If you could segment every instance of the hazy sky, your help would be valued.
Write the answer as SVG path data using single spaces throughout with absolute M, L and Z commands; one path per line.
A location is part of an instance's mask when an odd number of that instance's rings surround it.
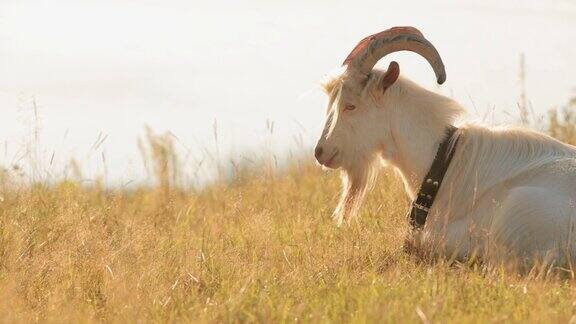
M 337 67 L 355 44 L 365 36 L 396 25 L 415 25 L 436 45 L 447 66 L 447 81 L 438 91 L 453 97 L 468 108 L 473 118 L 478 119 L 493 110 L 497 122 L 506 121 L 506 111 L 514 115 L 519 92 L 518 75 L 520 53 L 526 53 L 527 94 L 537 113 L 565 103 L 576 87 L 576 0 L 514 1 L 327 1 L 268 1 L 88 0 L 0 0 L 0 141 L 4 142 L 0 155 L 0 164 L 24 163 L 21 158 L 34 123 L 33 100 L 37 103 L 40 129 L 41 153 L 46 164 L 52 159 L 52 168 L 56 174 L 73 155 L 80 161 L 88 175 L 103 171 L 101 156 L 105 154 L 109 177 L 122 180 L 140 179 L 143 173 L 136 143 L 146 124 L 159 132 L 170 130 L 178 139 L 180 148 L 200 157 L 202 149 L 214 146 L 213 127 L 216 120 L 221 151 L 238 155 L 248 148 L 257 148 L 267 143 L 266 120 L 274 121 L 273 147 L 279 151 L 293 144 L 295 136 L 301 135 L 306 144 L 314 143 L 322 125 L 325 99 L 318 86 L 323 76 Z M 415 54 L 400 53 L 381 61 L 385 66 L 392 58 L 400 62 L 402 74 L 430 88 L 435 88 L 433 74 L 426 62 Z M 91 148 L 99 137 L 107 137 L 98 149 Z

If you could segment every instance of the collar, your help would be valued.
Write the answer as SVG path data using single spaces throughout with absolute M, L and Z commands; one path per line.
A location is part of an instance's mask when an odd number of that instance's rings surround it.
M 446 129 L 446 133 L 445 137 L 441 143 L 432 164 L 421 185 L 416 198 L 412 203 L 409 214 L 409 221 L 413 230 L 420 230 L 425 226 L 426 219 L 442 183 L 443 179 L 453 157 L 458 139 L 458 135 L 455 136 L 456 131 L 459 129 L 454 126 L 450 125 Z

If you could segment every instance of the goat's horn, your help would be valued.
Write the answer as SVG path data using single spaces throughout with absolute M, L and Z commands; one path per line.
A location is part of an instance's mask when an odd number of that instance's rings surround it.
M 343 64 L 364 74 L 369 74 L 376 63 L 385 56 L 391 53 L 401 51 L 411 51 L 419 54 L 427 60 L 434 70 L 438 84 L 442 84 L 446 79 L 445 67 L 439 54 L 435 48 L 422 34 L 419 30 L 413 27 L 394 27 L 381 32 L 367 37 L 361 40 L 352 51 L 345 60 Z

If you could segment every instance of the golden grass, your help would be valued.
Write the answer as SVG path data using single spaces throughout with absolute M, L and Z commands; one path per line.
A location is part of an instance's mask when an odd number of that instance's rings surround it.
M 232 185 L 216 184 L 199 193 L 172 192 L 166 197 L 153 188 L 129 191 L 107 191 L 101 188 L 85 188 L 73 182 L 64 182 L 50 188 L 41 186 L 13 191 L 4 190 L 0 212 L 0 322 L 91 322 L 95 321 L 118 322 L 152 321 L 225 322 L 253 321 L 262 322 L 329 322 L 350 321 L 359 322 L 426 321 L 443 322 L 526 321 L 568 321 L 574 314 L 575 289 L 574 283 L 555 279 L 538 280 L 467 266 L 422 263 L 402 251 L 403 232 L 407 226 L 404 216 L 407 203 L 398 182 L 386 175 L 369 197 L 360 222 L 350 227 L 337 228 L 329 217 L 337 196 L 339 184 L 335 174 L 323 173 L 312 164 L 293 165 L 281 176 L 274 178 L 255 175 Z
M 200 191 L 182 191 L 170 186 L 172 171 L 161 166 L 174 157 L 160 146 L 170 147 L 170 143 L 149 139 L 163 155 L 152 163 L 159 176 L 158 187 L 131 190 L 107 189 L 97 185 L 88 188 L 72 180 L 49 185 L 18 186 L 11 179 L 13 172 L 0 172 L 0 322 L 297 322 L 565 322 L 576 319 L 576 286 L 572 280 L 515 275 L 498 269 L 487 270 L 478 265 L 450 265 L 444 262 L 426 263 L 403 252 L 402 245 L 407 223 L 404 217 L 408 202 L 398 181 L 388 174 L 383 174 L 374 191 L 369 195 L 358 224 L 337 229 L 330 217 L 338 196 L 339 182 L 336 173 L 324 173 L 309 161 L 296 162 L 279 173 L 243 170 L 229 183 L 216 183 Z

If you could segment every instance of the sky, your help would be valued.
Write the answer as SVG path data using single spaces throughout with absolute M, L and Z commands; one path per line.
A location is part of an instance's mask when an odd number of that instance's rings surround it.
M 207 151 L 219 153 L 222 157 L 247 155 L 259 150 L 283 152 L 302 145 L 308 149 L 314 144 L 322 128 L 326 101 L 319 84 L 326 75 L 334 71 L 361 38 L 396 25 L 411 25 L 419 28 L 437 48 L 444 60 L 447 71 L 447 82 L 439 88 L 434 83 L 434 75 L 424 59 L 412 53 L 396 53 L 378 63 L 385 67 L 393 59 L 400 63 L 402 74 L 424 86 L 454 98 L 467 108 L 471 118 L 494 124 L 514 122 L 520 93 L 519 70 L 521 52 L 525 56 L 527 97 L 536 114 L 544 114 L 547 109 L 563 105 L 576 91 L 576 0 L 517 1 L 475 0 L 413 1 L 302 1 L 250 0 L 246 1 L 114 0 L 0 0 L 0 165 L 30 167 L 30 155 L 55 177 L 61 174 L 72 157 L 80 163 L 86 179 L 105 173 L 110 184 L 144 180 L 146 176 L 137 145 L 147 125 L 158 133 L 171 132 L 179 149 L 188 157 L 184 162 L 190 169 L 197 168 Z

